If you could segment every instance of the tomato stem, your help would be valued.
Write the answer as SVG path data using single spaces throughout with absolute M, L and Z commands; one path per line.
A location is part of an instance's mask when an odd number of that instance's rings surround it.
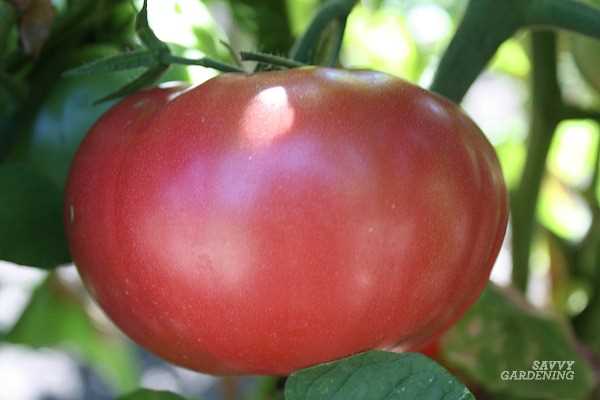
M 530 250 L 536 224 L 536 208 L 550 145 L 560 119 L 560 111 L 562 107 L 562 99 L 557 77 L 556 58 L 556 36 L 554 32 L 546 31 L 532 33 L 533 61 L 532 82 L 533 100 L 532 116 L 527 149 L 527 157 L 520 182 L 513 195 L 512 210 L 512 221 L 513 229 L 512 234 L 513 282 L 515 286 L 523 291 L 527 288 L 529 277 L 529 264 Z
M 468 89 L 493 57 L 499 46 L 519 29 L 526 27 L 553 26 L 600 38 L 600 10 L 583 3 L 571 0 L 470 0 L 465 15 L 441 61 L 430 89 L 458 103 L 461 102 Z
M 302 63 L 310 64 L 315 63 L 313 59 L 318 48 L 323 34 L 332 23 L 338 23 L 337 29 L 338 31 L 336 41 L 335 57 L 336 61 L 341 45 L 341 39 L 348 15 L 359 0 L 330 0 L 323 5 L 318 11 L 304 34 L 294 45 L 290 53 L 291 58 Z M 331 64 L 331 59 L 327 61 Z
M 525 24 L 529 26 L 545 26 L 563 29 L 598 38 L 600 38 L 600 11 L 597 7 L 593 7 L 580 1 L 562 0 L 528 0 L 529 4 L 525 18 Z
M 227 72 L 246 73 L 244 70 L 235 66 L 220 62 L 216 60 L 212 59 L 208 57 L 203 57 L 199 59 L 191 59 L 177 56 L 170 54 L 164 55 L 164 61 L 170 64 L 194 65 L 201 66 L 218 70 L 223 72 Z
M 288 58 L 265 53 L 257 52 L 253 52 L 241 51 L 240 56 L 243 61 L 256 61 L 267 64 L 275 66 L 279 66 L 289 68 L 295 68 L 305 66 L 306 64 Z
M 515 33 L 521 24 L 520 19 L 522 4 L 529 0 L 508 0 L 504 1 L 490 0 L 470 1 L 464 16 L 449 46 L 445 52 L 438 68 L 431 86 L 431 90 L 443 95 L 459 104 L 469 88 L 493 56 L 500 45 Z

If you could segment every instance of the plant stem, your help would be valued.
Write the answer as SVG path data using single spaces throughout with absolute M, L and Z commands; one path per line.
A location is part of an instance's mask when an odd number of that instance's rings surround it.
M 513 195 L 511 207 L 512 211 L 512 238 L 513 284 L 523 292 L 527 287 L 529 276 L 529 265 L 530 249 L 536 223 L 536 207 L 545 170 L 547 156 L 553 136 L 560 118 L 561 102 L 561 95 L 557 80 L 556 63 L 556 38 L 553 32 L 532 32 L 533 61 L 532 82 L 532 117 L 527 148 L 527 157 L 520 182 Z
M 290 17 L 288 7 L 290 1 L 280 0 L 228 0 L 234 17 L 243 30 L 253 32 L 256 36 L 256 42 L 260 46 L 258 50 L 268 53 L 284 54 L 293 45 L 294 39 L 290 26 Z M 238 12 L 243 9 L 249 10 L 245 12 Z
M 299 67 L 306 66 L 306 64 L 284 57 L 258 52 L 253 52 L 241 51 L 240 54 L 242 61 L 256 61 L 264 63 L 278 66 L 282 66 L 288 68 L 294 68 Z
M 529 26 L 545 26 L 549 27 L 569 30 L 590 36 L 600 38 L 600 9 L 591 6 L 582 2 L 567 0 L 527 0 L 530 4 L 525 19 L 525 24 Z
M 359 0 L 330 0 L 323 5 L 319 10 L 304 34 L 291 50 L 291 58 L 302 63 L 309 64 L 313 62 L 313 58 L 324 30 L 335 20 L 341 22 L 340 29 L 343 29 L 348 16 L 358 1 Z
M 333 67 L 337 65 L 339 61 L 339 56 L 343 42 L 344 35 L 347 19 L 336 20 L 335 23 L 330 24 L 329 29 L 331 33 L 326 41 L 321 41 L 317 50 L 317 59 L 319 59 L 319 65 Z
M 224 63 L 215 60 L 208 57 L 204 57 L 199 59 L 190 59 L 169 54 L 165 54 L 163 61 L 169 64 L 173 64 L 194 65 L 201 66 L 218 70 L 224 72 L 230 72 L 245 73 L 246 71 L 237 67 Z
M 440 94 L 457 103 L 461 102 L 469 88 L 495 53 L 501 43 L 513 35 L 521 24 L 521 7 L 513 0 L 471 0 L 467 8 L 466 12 L 449 46 L 445 52 L 438 68 L 431 86 L 431 90 Z
M 465 15 L 441 61 L 430 89 L 458 103 L 461 101 L 469 88 L 494 55 L 499 46 L 519 29 L 525 27 L 551 26 L 574 31 L 591 36 L 600 37 L 600 10 L 583 3 L 571 0 L 470 0 Z
M 600 111 L 592 110 L 582 109 L 578 107 L 564 104 L 562 108 L 561 113 L 561 119 L 592 119 L 600 122 Z

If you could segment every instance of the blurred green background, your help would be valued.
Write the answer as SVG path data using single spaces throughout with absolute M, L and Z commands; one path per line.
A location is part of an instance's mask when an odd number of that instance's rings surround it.
M 202 395 L 207 399 L 257 398 L 262 386 L 270 384 L 264 379 L 217 379 L 176 368 L 149 355 L 122 336 L 87 296 L 73 266 L 65 265 L 51 272 L 0 261 L 0 400 L 69 399 L 108 399 L 139 386 L 171 390 L 191 397 Z M 593 302 L 600 260 L 593 246 L 582 246 L 586 242 L 598 243 L 600 188 L 597 175 L 600 131 L 597 119 L 569 119 L 560 123 L 551 144 L 537 210 L 537 225 L 530 260 L 531 278 L 525 295 L 531 304 L 562 322 L 572 323 L 587 354 L 600 356 L 600 306 Z M 308 24 L 320 2 L 316 0 L 159 0 L 149 2 L 149 23 L 161 40 L 171 43 L 177 53 L 190 57 L 208 56 L 231 62 L 230 52 L 219 40 L 228 41 L 234 50 L 257 50 L 283 54 Z M 340 61 L 344 67 L 369 68 L 384 71 L 426 87 L 431 83 L 436 67 L 464 12 L 466 0 L 374 0 L 361 2 L 349 16 Z M 14 144 L 8 160 L 25 160 L 60 191 L 68 166 L 68 158 L 89 126 L 110 105 L 92 106 L 92 101 L 113 90 L 132 76 L 127 73 L 89 78 L 60 78 L 39 93 L 17 125 L 0 125 L 3 134 L 12 135 Z M 487 69 L 472 86 L 462 105 L 468 114 L 478 123 L 497 151 L 509 188 L 516 188 L 527 154 L 531 99 L 529 84 L 531 64 L 529 35 L 522 32 L 503 44 Z M 583 109 L 600 110 L 600 45 L 590 39 L 584 40 L 573 34 L 558 34 L 558 79 L 566 101 Z M 121 13 L 122 26 L 117 17 L 108 17 L 94 32 L 87 31 L 77 43 L 56 52 L 65 68 L 102 54 L 112 54 L 132 40 L 127 32 L 131 10 Z M 491 278 L 502 287 L 511 284 L 511 245 L 507 236 Z M 215 75 L 215 71 L 199 67 L 179 67 L 167 77 L 199 83 Z M 0 89 L 1 116 L 10 114 L 18 101 L 16 91 Z M 57 21 L 66 21 L 73 1 L 53 0 Z M 10 58 L 11 47 L 17 46 L 15 28 L 0 54 L 11 66 L 21 61 Z M 49 56 L 30 67 L 41 69 L 56 62 Z M 109 7 L 130 7 L 128 2 L 104 2 Z M 501 395 L 494 397 L 493 388 L 483 388 L 489 398 L 506 399 Z M 111 32 L 125 32 L 118 40 Z M 27 264 L 28 256 L 22 256 L 20 264 Z M 94 45 L 95 51 L 81 49 Z

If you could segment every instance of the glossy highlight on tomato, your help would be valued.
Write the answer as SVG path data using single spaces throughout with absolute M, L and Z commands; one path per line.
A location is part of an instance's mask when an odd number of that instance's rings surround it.
M 211 374 L 281 374 L 369 349 L 416 349 L 456 321 L 481 294 L 503 239 L 507 221 L 507 194 L 495 152 L 476 125 L 452 102 L 401 80 L 379 72 L 341 70 L 311 67 L 286 71 L 221 75 L 195 87 L 154 88 L 134 94 L 113 107 L 93 127 L 79 149 L 71 169 L 65 201 L 65 220 L 72 256 L 87 287 L 112 320 L 133 340 L 173 363 Z

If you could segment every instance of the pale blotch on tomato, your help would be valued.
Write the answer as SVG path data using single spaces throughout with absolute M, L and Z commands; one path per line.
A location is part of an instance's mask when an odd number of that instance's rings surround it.
M 280 86 L 265 89 L 261 91 L 250 101 L 245 110 L 241 120 L 240 129 L 250 148 L 257 148 L 268 145 L 277 137 L 286 134 L 294 123 L 294 110 L 288 102 L 286 89 Z

